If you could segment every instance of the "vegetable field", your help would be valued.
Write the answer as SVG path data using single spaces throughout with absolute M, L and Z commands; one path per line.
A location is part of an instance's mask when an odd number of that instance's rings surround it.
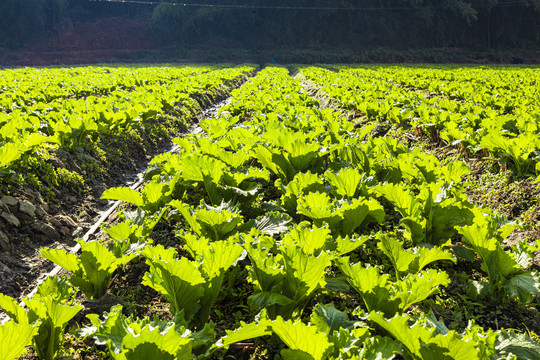
M 79 252 L 70 252 L 67 246 L 37 246 L 42 261 L 62 268 L 59 274 L 45 279 L 32 296 L 22 291 L 0 296 L 0 307 L 11 318 L 0 325 L 0 359 L 313 359 L 540 359 L 540 260 L 540 136 L 540 70 L 531 67 L 391 67 L 301 66 L 256 68 L 249 66 L 29 69 L 3 70 L 0 82 L 0 178 L 3 200 L 16 199 L 15 189 L 44 186 L 52 176 L 58 189 L 80 176 L 81 198 L 90 191 L 89 173 L 59 168 L 53 160 L 59 151 L 76 152 L 82 147 L 106 157 L 110 141 L 140 134 L 146 123 L 196 123 L 199 128 L 174 138 L 175 151 L 158 153 L 144 170 L 141 187 L 110 186 L 99 194 L 102 199 L 122 202 L 122 207 L 92 240 L 77 240 Z M 195 120 L 192 115 L 217 100 L 231 95 L 215 114 Z M 1 218 L 7 233 L 24 203 L 19 200 L 17 213 L 6 205 Z M 41 171 L 32 183 L 26 180 L 36 168 Z M 13 241 L 6 252 L 17 253 Z

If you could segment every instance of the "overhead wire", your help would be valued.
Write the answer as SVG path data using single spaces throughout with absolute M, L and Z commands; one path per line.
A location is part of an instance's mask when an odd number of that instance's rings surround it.
M 94 2 L 123 3 L 131 4 L 176 6 L 193 7 L 224 8 L 235 9 L 266 10 L 264 9 L 275 10 L 299 10 L 336 11 L 340 10 L 353 11 L 385 11 L 408 10 L 443 9 L 458 8 L 464 5 L 468 5 L 475 8 L 510 7 L 519 7 L 531 5 L 531 3 L 527 0 L 503 2 L 495 4 L 485 3 L 455 4 L 423 6 L 419 6 L 415 7 L 411 6 L 365 7 L 358 7 L 306 6 L 291 6 L 257 5 L 233 4 L 214 4 L 183 2 L 168 2 L 136 0 L 88 0 Z

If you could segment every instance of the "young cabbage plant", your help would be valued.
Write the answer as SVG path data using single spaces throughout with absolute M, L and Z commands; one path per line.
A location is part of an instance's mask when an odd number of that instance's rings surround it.
M 285 344 L 288 347 L 280 352 L 284 360 L 305 359 L 320 360 L 327 359 L 331 349 L 332 343 L 328 339 L 327 335 L 319 331 L 317 327 L 312 325 L 306 325 L 300 321 L 285 320 L 280 316 L 273 320 L 269 320 L 263 312 L 257 322 L 247 324 L 241 321 L 241 327 L 233 331 L 226 331 L 226 335 L 217 342 L 213 349 L 226 348 L 235 343 L 273 334 L 277 335 Z
M 221 150 L 225 159 L 218 158 L 201 153 L 185 153 L 170 156 L 159 163 L 160 167 L 169 174 L 179 177 L 181 183 L 184 188 L 199 186 L 204 188 L 212 205 L 217 206 L 223 202 L 235 202 L 240 200 L 243 202 L 250 202 L 254 200 L 259 190 L 259 181 L 269 181 L 269 174 L 267 170 L 244 166 L 235 167 L 223 161 L 225 160 L 234 165 L 240 165 L 248 160 L 245 156 L 237 158 L 230 154 L 225 150 Z
M 286 184 L 292 180 L 297 173 L 311 170 L 317 173 L 321 172 L 327 155 L 318 143 L 305 134 L 299 132 L 287 131 L 278 123 L 278 125 L 264 134 L 268 141 L 274 146 L 269 146 L 265 144 L 260 144 L 253 150 L 254 156 L 263 166 L 281 179 Z
M 82 305 L 74 304 L 71 299 L 74 293 L 72 288 L 68 285 L 64 279 L 56 277 L 48 277 L 38 288 L 36 294 L 32 297 L 23 298 L 23 302 L 27 305 L 28 311 L 22 307 L 13 299 L 7 296 L 0 294 L 0 306 L 9 317 L 19 325 L 32 324 L 38 329 L 32 340 L 32 345 L 40 360 L 53 360 L 56 356 L 62 344 L 64 337 L 64 331 L 67 324 L 73 317 L 83 309 Z M 21 326 L 21 332 L 20 336 L 26 338 L 31 333 L 29 327 Z M 1 342 L 5 339 L 0 339 L 0 344 Z
M 420 319 L 410 325 L 413 320 L 408 314 L 397 315 L 389 318 L 385 314 L 376 311 L 372 311 L 369 315 L 369 320 L 379 326 L 387 332 L 403 346 L 405 358 L 416 359 L 438 359 L 442 358 L 447 359 L 481 359 L 480 353 L 477 342 L 466 339 L 456 332 L 446 329 L 441 333 L 433 323 L 424 324 Z
M 188 205 L 177 200 L 173 200 L 169 204 L 180 213 L 189 227 L 189 229 L 198 235 L 207 237 L 216 241 L 224 239 L 238 231 L 244 223 L 243 218 L 237 208 L 228 203 L 222 203 L 219 207 L 214 207 L 207 205 L 194 209 Z
M 332 188 L 332 193 L 338 198 L 351 200 L 360 197 L 368 197 L 370 194 L 370 187 L 374 186 L 378 183 L 373 176 L 367 176 L 359 171 L 358 169 L 352 168 L 343 168 L 337 172 L 331 171 L 330 170 L 325 173 L 325 178 Z
M 315 248 L 310 249 L 304 244 L 296 244 L 288 242 L 280 246 L 276 256 L 270 252 L 275 243 L 272 237 L 261 235 L 256 239 L 250 235 L 244 237 L 245 242 L 244 247 L 247 251 L 251 264 L 248 270 L 249 278 L 256 290 L 249 300 L 253 304 L 261 308 L 266 308 L 270 317 L 274 319 L 279 315 L 286 319 L 299 317 L 302 313 L 304 308 L 315 295 L 317 291 L 326 285 L 325 276 L 325 269 L 331 265 L 331 257 L 327 252 L 321 251 L 317 252 Z
M 298 203 L 297 212 L 312 220 L 316 226 L 321 227 L 327 223 L 332 232 L 337 235 L 346 236 L 352 235 L 357 228 L 365 227 L 368 223 L 375 222 L 380 223 L 384 222 L 385 213 L 383 207 L 375 200 L 371 200 L 356 198 L 349 200 L 340 200 L 334 201 L 325 193 L 315 192 L 304 196 L 298 199 Z
M 471 203 L 459 197 L 452 194 L 452 184 L 440 183 L 427 183 L 423 184 L 418 195 L 414 195 L 405 185 L 386 184 L 377 186 L 375 190 L 392 204 L 402 217 L 400 221 L 409 231 L 405 234 L 413 244 L 425 243 L 439 245 L 446 242 L 456 233 L 455 226 L 471 224 L 474 216 Z
M 453 254 L 438 246 L 430 247 L 416 247 L 406 250 L 403 247 L 403 242 L 399 241 L 384 234 L 378 234 L 377 238 L 379 241 L 376 246 L 390 259 L 396 273 L 396 279 L 401 279 L 403 275 L 418 273 L 431 263 L 444 260 L 449 260 L 455 263 L 456 260 Z
M 410 274 L 402 279 L 391 281 L 389 275 L 385 274 L 380 274 L 380 270 L 376 267 L 371 266 L 365 267 L 358 263 L 352 266 L 348 257 L 343 257 L 336 260 L 337 265 L 341 271 L 346 277 L 351 286 L 360 294 L 368 311 L 382 311 L 386 316 L 391 317 L 398 313 L 402 313 L 414 304 L 418 303 L 439 292 L 439 287 L 448 285 L 450 281 L 447 273 L 429 269 L 414 274 Z
M 280 246 L 290 245 L 300 247 L 305 254 L 314 255 L 323 251 L 328 251 L 335 256 L 342 256 L 353 251 L 362 245 L 368 240 L 368 236 L 356 237 L 345 237 L 339 236 L 334 239 L 328 226 L 318 227 L 306 221 L 304 221 L 291 228 L 290 231 L 283 236 Z
M 281 197 L 281 203 L 284 209 L 292 216 L 299 217 L 296 211 L 298 206 L 298 200 L 312 192 L 317 192 L 324 193 L 326 189 L 320 176 L 312 173 L 308 171 L 309 172 L 296 174 L 292 180 L 287 185 L 283 185 L 283 181 L 279 178 L 276 182 L 276 187 L 281 189 L 283 194 Z
M 133 258 L 137 257 L 140 249 L 146 245 L 143 243 L 136 243 L 134 244 L 113 242 L 108 246 L 96 241 L 88 242 L 81 239 L 77 241 L 81 246 L 81 255 L 75 255 L 65 250 L 51 249 L 41 249 L 42 256 L 72 273 L 69 281 L 83 292 L 88 299 L 100 299 L 107 291 L 110 280 L 115 270 L 119 267 L 130 262 Z
M 506 137 L 499 133 L 494 131 L 484 136 L 480 142 L 479 146 L 489 150 L 495 157 L 499 157 L 502 162 L 513 164 L 518 176 L 529 174 L 531 165 L 535 162 L 531 156 L 540 146 L 540 141 L 537 134 L 531 133 L 525 133 L 512 138 Z
M 144 249 L 142 253 L 146 258 L 146 263 L 150 266 L 150 270 L 143 276 L 143 285 L 147 285 L 163 295 L 170 304 L 174 314 L 182 311 L 186 321 L 193 324 L 197 329 L 201 329 L 207 323 L 211 308 L 220 292 L 226 271 L 237 262 L 243 251 L 242 247 L 231 242 L 223 241 L 215 241 L 210 243 L 208 239 L 203 238 L 197 240 L 189 236 L 187 246 L 196 261 L 191 261 L 184 257 L 177 259 L 177 252 L 172 248 L 166 249 L 160 245 Z
M 104 231 L 110 238 L 115 240 L 120 243 L 134 244 L 139 243 L 152 242 L 149 237 L 155 227 L 168 209 L 166 206 L 156 213 L 151 214 L 140 209 L 137 209 L 132 212 L 124 212 L 125 219 L 126 220 L 116 225 L 104 228 Z
M 388 337 L 372 336 L 368 328 L 361 322 L 350 321 L 346 313 L 336 309 L 333 304 L 327 305 L 317 304 L 314 308 L 308 326 L 301 321 L 285 320 L 279 316 L 274 320 L 269 319 L 264 311 L 258 315 L 256 321 L 248 324 L 241 322 L 241 326 L 233 331 L 227 330 L 226 335 L 216 342 L 211 351 L 221 348 L 226 348 L 235 343 L 273 334 L 280 338 L 287 347 L 281 351 L 282 359 L 338 359 L 342 360 L 351 359 L 391 359 L 403 352 L 401 346 L 395 341 Z
M 140 360 L 152 358 L 157 359 L 193 359 L 192 349 L 199 344 L 195 336 L 183 324 L 172 321 L 145 318 L 140 320 L 122 315 L 122 305 L 113 306 L 109 313 L 104 314 L 104 321 L 100 320 L 97 314 L 86 315 L 92 324 L 79 331 L 84 338 L 92 336 L 95 340 L 96 345 L 106 345 L 112 358 L 116 360 Z
M 127 202 L 136 206 L 141 210 L 151 214 L 157 212 L 166 205 L 171 198 L 176 188 L 179 181 L 179 175 L 175 175 L 167 179 L 157 178 L 147 184 L 146 185 L 141 192 L 127 187 L 118 187 L 110 188 L 104 191 L 101 197 L 102 199 L 117 200 Z
M 527 270 L 531 265 L 533 257 L 526 249 L 522 249 L 518 246 L 514 248 L 514 252 L 506 252 L 501 245 L 501 241 L 516 227 L 511 225 L 497 229 L 493 224 L 493 220 L 488 220 L 484 217 L 479 217 L 473 225 L 462 227 L 457 230 L 463 236 L 463 240 L 470 245 L 482 260 L 482 269 L 488 274 L 489 284 L 478 282 L 471 282 L 475 289 L 471 296 L 483 296 L 497 294 L 501 297 L 507 297 L 527 303 L 540 293 L 540 277 L 536 271 Z

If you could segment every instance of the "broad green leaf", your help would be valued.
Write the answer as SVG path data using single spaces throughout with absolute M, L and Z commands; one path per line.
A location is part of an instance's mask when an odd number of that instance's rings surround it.
M 97 299 L 102 297 L 106 292 L 113 273 L 120 266 L 132 260 L 137 254 L 133 252 L 127 253 L 120 253 L 118 257 L 104 245 L 96 241 L 86 242 L 83 240 L 78 240 L 81 247 L 81 254 L 77 256 L 64 250 L 51 250 L 45 249 L 41 250 L 42 256 L 50 260 L 74 274 L 70 277 L 70 282 L 81 289 L 89 299 Z
M 502 281 L 511 274 L 515 274 L 521 271 L 518 267 L 516 262 L 509 254 L 504 251 L 497 240 L 493 236 L 487 226 L 480 226 L 476 224 L 463 227 L 457 230 L 463 236 L 464 240 L 472 246 L 476 252 L 483 260 L 483 268 L 488 274 L 491 283 L 496 284 Z
M 306 297 L 311 295 L 316 289 L 324 287 L 325 283 L 325 269 L 331 265 L 330 255 L 322 251 L 317 257 L 306 254 L 297 247 L 288 246 L 281 249 L 286 263 L 286 275 L 284 281 L 284 290 L 287 295 L 297 301 L 301 301 Z
M 0 146 L 0 168 L 4 167 L 17 160 L 21 157 L 22 153 L 26 150 L 22 144 L 14 143 L 8 143 Z
M 27 313 L 25 308 L 21 306 L 12 298 L 4 294 L 0 293 L 0 307 L 11 319 L 19 324 L 26 324 L 30 323 Z
M 527 272 L 520 274 L 515 275 L 505 282 L 503 286 L 510 298 L 517 299 L 525 303 L 528 303 L 532 301 L 534 296 L 537 296 L 540 292 L 540 278 L 537 272 L 533 271 L 531 272 Z
M 84 308 L 82 305 L 73 305 L 73 306 L 60 303 L 51 296 L 47 296 L 43 297 L 38 297 L 30 299 L 27 298 L 23 300 L 31 310 L 41 314 L 43 309 L 47 315 L 47 319 L 51 321 L 55 328 L 66 325 L 69 320 L 70 320 L 79 312 Z
M 286 245 L 288 244 L 295 245 L 301 248 L 303 252 L 310 255 L 314 255 L 317 251 L 318 254 L 325 246 L 327 242 L 332 240 L 329 228 L 325 227 L 320 228 L 315 226 L 311 226 L 308 222 L 301 222 L 282 238 L 282 245 Z
M 417 257 L 411 252 L 405 251 L 403 248 L 403 243 L 393 238 L 391 238 L 384 234 L 377 236 L 379 243 L 377 243 L 377 246 L 389 259 L 397 273 L 408 272 L 410 266 Z
M 336 226 L 343 218 L 335 212 L 335 204 L 326 193 L 312 192 L 305 196 L 298 199 L 298 205 L 297 212 L 314 220 L 315 224 L 322 228 L 323 222 L 327 223 L 332 227 Z
M 191 341 L 189 337 L 189 332 L 182 334 L 178 334 L 175 330 L 174 324 L 171 324 L 168 328 L 161 330 L 158 328 L 151 328 L 150 325 L 145 326 L 138 334 L 128 333 L 122 341 L 122 352 L 117 355 L 113 353 L 114 357 L 119 360 L 140 360 L 152 358 L 160 359 L 183 360 L 190 360 L 194 357 L 191 352 Z
M 17 358 L 23 354 L 26 350 L 26 346 L 30 345 L 31 342 L 39 327 L 33 325 L 21 323 L 19 324 L 12 321 L 8 321 L 0 326 L 0 352 L 3 360 L 12 360 Z
M 420 350 L 423 359 L 430 360 L 428 359 L 436 360 L 440 359 L 457 360 L 475 360 L 480 359 L 475 343 L 471 341 L 463 341 L 455 331 L 452 331 L 445 335 L 439 334 L 429 340 Z
M 223 347 L 228 348 L 232 344 L 239 342 L 264 336 L 271 335 L 272 331 L 271 323 L 267 319 L 262 319 L 258 322 L 255 322 L 247 324 L 241 321 L 240 323 L 240 327 L 234 331 L 226 330 L 226 335 L 216 342 L 216 347 Z
M 50 249 L 42 249 L 40 252 L 41 256 L 49 260 L 67 270 L 73 273 L 77 273 L 81 270 L 81 266 L 76 255 L 69 253 L 64 250 Z
M 351 199 L 355 197 L 360 187 L 363 177 L 357 169 L 351 168 L 345 168 L 336 173 L 329 171 L 325 173 L 326 178 L 335 191 L 339 196 Z
M 281 186 L 283 194 L 281 198 L 281 202 L 285 209 L 291 214 L 295 214 L 298 204 L 298 199 L 312 192 L 318 192 L 322 193 L 325 192 L 325 187 L 319 175 L 309 172 L 296 174 L 292 180 L 285 186 Z
M 349 257 L 342 257 L 336 261 L 336 264 L 344 275 L 346 276 L 349 283 L 361 296 L 368 310 L 381 310 L 386 314 L 393 315 L 398 309 L 400 300 L 393 296 L 393 290 L 387 274 L 381 274 L 379 269 L 375 267 L 369 267 L 365 268 L 359 263 L 350 266 Z
M 375 188 L 375 190 L 385 197 L 389 201 L 395 206 L 397 211 L 405 218 L 409 217 L 413 219 L 417 219 L 422 217 L 422 207 L 420 203 L 416 200 L 415 196 L 408 191 L 405 187 L 389 183 L 389 184 L 380 185 Z
M 524 360 L 540 360 L 540 346 L 537 341 L 534 340 L 526 334 L 518 334 L 511 331 L 503 330 L 499 332 L 496 344 L 496 349 L 499 356 L 503 356 L 511 354 L 517 356 L 517 359 Z
M 143 277 L 143 285 L 149 286 L 164 296 L 167 301 L 171 304 L 173 313 L 183 310 L 188 321 L 193 317 L 200 308 L 199 301 L 204 295 L 204 279 L 199 271 L 197 263 L 190 261 L 184 257 L 178 260 L 176 258 L 176 251 L 172 248 L 166 249 L 161 245 L 154 247 L 146 247 L 141 254 L 147 258 L 146 262 L 150 266 L 150 270 Z
M 336 309 L 333 303 L 327 305 L 323 305 L 319 303 L 314 307 L 312 315 L 310 320 L 313 325 L 317 326 L 318 330 L 326 334 L 330 334 L 337 331 L 341 328 L 351 330 L 354 328 L 355 322 L 349 320 L 347 314 L 341 311 Z
M 415 265 L 414 270 L 419 271 L 423 270 L 426 266 L 436 261 L 448 260 L 456 263 L 456 260 L 452 253 L 444 250 L 441 247 L 435 246 L 432 248 L 420 247 L 416 248 L 416 252 L 418 256 Z
M 335 240 L 335 246 L 336 246 L 335 250 L 338 256 L 342 256 L 347 254 L 353 251 L 358 248 L 365 243 L 366 243 L 369 238 L 368 236 L 363 236 L 358 238 L 346 236 L 346 237 L 339 236 Z
M 401 310 L 405 311 L 412 305 L 421 301 L 438 292 L 441 286 L 446 286 L 450 284 L 450 280 L 447 273 L 430 269 L 426 271 L 422 271 L 417 274 L 408 276 L 404 279 L 396 283 L 396 292 L 395 296 L 401 300 L 399 306 Z
M 259 307 L 265 308 L 269 306 L 277 304 L 278 305 L 287 306 L 294 305 L 294 301 L 287 297 L 278 293 L 268 291 L 264 291 L 255 294 L 249 297 L 249 301 L 258 306 Z
M 114 187 L 116 188 L 111 188 L 104 191 L 101 197 L 103 199 L 118 200 L 130 203 L 136 206 L 140 207 L 144 206 L 144 202 L 143 197 L 140 193 L 135 190 L 125 187 Z
M 272 329 L 275 334 L 279 336 L 282 341 L 292 350 L 299 350 L 307 354 L 311 355 L 312 359 L 317 360 L 321 360 L 325 358 L 326 351 L 331 347 L 331 343 L 327 339 L 326 335 L 317 331 L 317 327 L 313 326 L 308 326 L 299 321 L 298 322 L 288 321 L 284 321 L 281 317 L 277 317 L 276 321 L 272 321 Z
M 390 319 L 385 318 L 382 313 L 373 311 L 369 315 L 369 320 L 374 322 L 384 329 L 399 342 L 414 356 L 420 357 L 421 341 L 425 343 L 431 338 L 432 338 L 434 329 L 428 329 L 421 326 L 418 322 L 411 326 L 408 323 L 411 318 L 407 315 L 396 315 Z

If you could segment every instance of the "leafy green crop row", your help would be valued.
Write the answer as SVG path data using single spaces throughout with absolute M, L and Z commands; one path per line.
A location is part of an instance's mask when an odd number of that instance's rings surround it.
M 324 91 L 342 103 L 345 107 L 360 110 L 370 121 L 387 121 L 413 128 L 437 141 L 441 141 L 458 148 L 467 156 L 488 153 L 500 161 L 509 165 L 519 176 L 540 175 L 539 157 L 540 153 L 538 106 L 538 71 L 530 69 L 511 70 L 465 69 L 461 71 L 437 69 L 433 70 L 391 67 L 387 68 L 350 69 L 342 68 L 338 73 L 319 68 L 305 68 L 302 73 L 321 86 Z M 395 85 L 401 84 L 418 89 L 428 89 L 428 94 Z M 437 77 L 444 79 L 449 76 L 452 80 L 449 84 L 444 80 L 436 81 Z M 457 87 L 461 91 L 456 95 Z M 470 82 L 471 77 L 477 82 Z
M 100 135 L 117 135 L 128 131 L 139 123 L 181 106 L 194 106 L 196 102 L 195 97 L 204 95 L 208 91 L 234 79 L 254 68 L 248 67 L 229 68 L 199 73 L 202 70 L 209 69 L 196 67 L 178 71 L 176 68 L 162 68 L 163 72 L 171 71 L 170 77 L 163 76 L 150 82 L 141 82 L 134 88 L 114 90 L 104 97 L 89 96 L 85 98 L 73 98 L 59 99 L 48 102 L 41 102 L 14 108 L 8 113 L 0 113 L 0 172 L 26 154 L 34 152 L 41 147 L 50 148 L 70 148 L 88 140 L 95 141 Z M 141 71 L 140 77 L 155 75 L 156 71 L 151 67 L 150 70 Z M 80 76 L 79 81 L 87 81 L 91 74 L 87 72 Z M 191 74 L 192 76 L 178 77 L 183 74 Z M 97 77 L 99 72 L 92 75 Z
M 1 71 L 0 88 L 0 108 L 5 112 L 9 112 L 18 108 L 65 99 L 107 95 L 115 91 L 130 90 L 142 85 L 154 83 L 165 83 L 180 80 L 187 76 L 191 76 L 214 70 L 216 67 L 203 66 L 165 67 L 80 67 L 40 69 L 36 68 L 8 69 Z

